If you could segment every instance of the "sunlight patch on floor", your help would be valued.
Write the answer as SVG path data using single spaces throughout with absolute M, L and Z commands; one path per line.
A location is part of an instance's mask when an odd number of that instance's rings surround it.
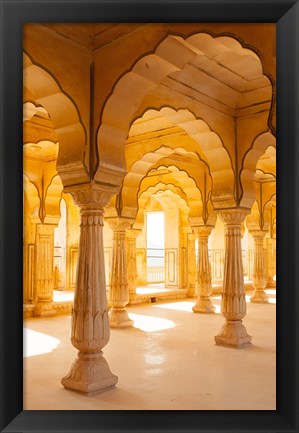
M 175 323 L 171 320 L 156 317 L 152 316 L 148 316 L 139 314 L 129 313 L 130 319 L 134 320 L 134 327 L 140 329 L 145 332 L 151 332 L 168 329 L 173 328 L 175 327 Z
M 164 308 L 174 310 L 178 310 L 182 311 L 193 312 L 192 309 L 192 308 L 195 304 L 195 299 L 193 302 L 187 301 L 177 302 L 165 303 L 157 305 L 153 305 L 153 308 Z
M 60 343 L 58 339 L 43 333 L 31 330 L 27 328 L 23 328 L 23 357 L 29 357 L 43 354 L 52 352 L 53 350 L 57 348 Z

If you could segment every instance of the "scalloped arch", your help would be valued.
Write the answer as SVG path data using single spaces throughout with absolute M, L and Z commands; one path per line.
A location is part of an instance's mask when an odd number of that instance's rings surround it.
M 267 131 L 262 133 L 257 136 L 253 142 L 251 147 L 246 153 L 243 159 L 242 164 L 242 168 L 240 174 L 240 178 L 242 190 L 242 197 L 240 201 L 240 206 L 251 207 L 255 199 L 255 191 L 253 182 L 253 178 L 256 171 L 256 167 L 259 159 L 266 151 L 268 147 L 272 146 L 272 147 L 276 148 L 276 139 L 271 132 Z
M 97 142 L 100 159 L 95 177 L 100 180 L 107 166 L 115 167 L 125 171 L 124 144 L 129 131 L 130 125 L 143 101 L 162 81 L 166 77 L 180 71 L 199 54 L 204 53 L 208 46 L 210 55 L 226 67 L 227 61 L 232 61 L 237 71 L 239 67 L 246 74 L 251 74 L 251 79 L 263 76 L 270 82 L 268 77 L 264 76 L 262 65 L 260 60 L 256 53 L 250 49 L 243 47 L 240 42 L 230 36 L 212 36 L 204 31 L 185 37 L 168 34 L 157 46 L 153 52 L 145 53 L 143 57 L 137 59 L 134 65 L 119 78 L 105 102 L 97 132 Z M 213 167 L 211 171 L 214 185 L 213 194 L 214 201 L 220 196 L 219 204 L 222 200 L 228 204 L 235 205 L 234 192 L 234 174 L 230 163 L 225 160 L 229 157 L 222 145 L 213 150 L 207 159 L 210 166 L 220 161 L 224 164 L 221 171 Z M 252 68 L 245 68 L 244 59 L 249 59 Z M 222 190 L 229 185 L 231 186 L 229 193 Z
M 35 109 L 33 105 L 43 107 L 49 115 L 52 121 L 59 140 L 59 150 L 57 162 L 57 170 L 62 179 L 64 185 L 68 185 L 79 181 L 83 182 L 89 180 L 89 175 L 84 160 L 86 149 L 86 131 L 81 119 L 79 111 L 75 103 L 68 94 L 65 93 L 56 77 L 41 65 L 36 64 L 32 58 L 26 53 L 24 53 L 24 66 L 23 75 L 25 86 L 25 97 L 24 104 L 31 102 L 31 111 L 27 120 L 34 114 Z

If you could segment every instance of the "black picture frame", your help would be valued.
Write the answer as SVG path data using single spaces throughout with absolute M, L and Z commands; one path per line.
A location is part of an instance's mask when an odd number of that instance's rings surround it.
M 298 432 L 298 313 L 298 233 L 298 100 L 299 6 L 296 0 L 225 0 L 113 1 L 72 0 L 58 1 L 0 0 L 1 8 L 1 144 L 0 148 L 1 202 L 0 211 L 1 267 L 0 315 L 1 325 L 1 376 L 0 405 L 1 432 L 180 432 L 202 431 L 217 432 Z M 22 411 L 23 392 L 22 379 L 22 277 L 22 210 L 23 196 L 22 173 L 22 25 L 29 22 L 146 22 L 276 22 L 277 28 L 277 260 L 277 411 Z

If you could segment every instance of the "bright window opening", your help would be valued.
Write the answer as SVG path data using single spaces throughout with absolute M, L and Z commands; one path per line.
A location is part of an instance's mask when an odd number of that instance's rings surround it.
M 164 212 L 148 212 L 147 215 L 147 282 L 150 284 L 156 283 L 160 283 L 164 282 Z

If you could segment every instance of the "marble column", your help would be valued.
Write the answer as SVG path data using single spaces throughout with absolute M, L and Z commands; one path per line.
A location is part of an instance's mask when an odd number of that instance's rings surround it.
M 252 337 L 248 335 L 246 329 L 242 323 L 242 319 L 246 316 L 246 303 L 244 287 L 241 241 L 241 224 L 244 220 L 248 212 L 248 209 L 229 209 L 217 212 L 225 226 L 225 256 L 224 269 L 223 290 L 221 304 L 221 311 L 226 320 L 219 333 L 215 338 L 216 344 L 237 348 L 242 348 L 247 346 L 251 343 Z
M 254 254 L 254 260 L 252 281 L 252 285 L 255 290 L 254 295 L 250 299 L 251 302 L 260 303 L 268 303 L 268 297 L 264 291 L 267 283 L 266 271 L 264 263 L 263 240 L 266 234 L 266 231 L 259 230 L 257 231 L 252 231 L 250 232 L 254 240 L 255 249 Z
M 104 257 L 103 236 L 103 209 L 108 203 L 114 192 L 101 189 L 97 184 L 91 186 L 87 186 L 83 189 L 72 191 L 65 190 L 73 195 L 75 201 L 80 207 L 81 218 L 79 248 L 74 306 L 72 312 L 71 341 L 74 347 L 79 350 L 78 357 L 71 367 L 69 374 L 64 377 L 61 382 L 64 387 L 90 395 L 113 387 L 117 382 L 118 378 L 112 374 L 107 362 L 103 356 L 102 350 L 108 343 L 110 336 L 109 320 L 106 299 L 106 291 Z
M 110 326 L 114 328 L 121 328 L 133 326 L 133 322 L 129 317 L 125 307 L 129 302 L 129 288 L 127 268 L 126 236 L 126 230 L 130 228 L 133 221 L 121 218 L 109 218 L 109 223 L 113 231 L 113 244 L 112 263 L 111 280 L 109 292 L 109 304 L 111 305 L 110 316 Z
M 213 313 L 215 310 L 215 308 L 211 301 L 210 296 L 212 292 L 212 285 L 211 268 L 209 259 L 208 248 L 208 238 L 211 232 L 214 227 L 210 226 L 203 226 L 195 229 L 198 235 L 199 248 L 198 251 L 197 272 L 196 285 L 196 293 L 198 298 L 195 304 L 192 309 L 194 313 Z
M 195 246 L 195 242 L 197 235 L 194 233 L 189 233 L 188 236 L 188 287 L 187 296 L 190 297 L 194 297 L 195 293 L 196 281 L 196 257 Z
M 190 228 L 188 227 L 181 227 L 180 230 L 180 288 L 187 290 L 188 286 L 188 253 L 187 255 L 188 247 L 188 233 L 190 232 Z
M 54 229 L 58 226 L 53 224 L 36 224 L 36 245 L 35 276 L 36 294 L 37 298 L 35 307 L 34 308 L 34 315 L 40 317 L 51 316 L 55 315 L 56 311 L 53 306 L 54 271 L 53 267 L 54 253 Z
M 137 274 L 136 251 L 136 237 L 140 234 L 141 230 L 132 229 L 128 229 L 126 233 L 127 237 L 127 271 L 128 279 L 129 301 L 130 304 L 135 304 L 143 302 L 136 293 L 137 281 Z
M 268 264 L 268 275 L 267 288 L 276 288 L 276 282 L 274 279 L 275 273 L 276 275 L 275 256 L 275 245 L 276 239 L 274 238 L 268 238 L 267 241 Z

